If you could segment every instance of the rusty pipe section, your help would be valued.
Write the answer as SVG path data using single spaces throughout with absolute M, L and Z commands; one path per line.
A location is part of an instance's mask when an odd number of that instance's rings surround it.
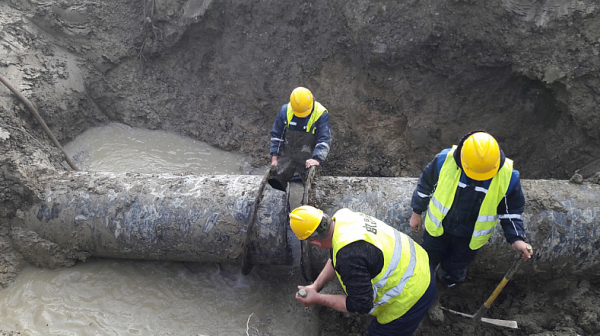
M 253 175 L 223 175 L 189 176 L 67 172 L 57 175 L 41 177 L 38 197 L 41 201 L 26 209 L 19 211 L 12 224 L 14 230 L 32 230 L 43 241 L 58 245 L 62 250 L 78 252 L 97 257 L 185 261 L 242 263 L 249 222 L 262 177 Z M 266 188 L 256 214 L 253 236 L 254 241 L 249 246 L 248 256 L 250 264 L 290 264 L 291 258 L 286 241 L 288 208 L 286 194 Z
M 527 234 L 527 241 L 534 246 L 534 258 L 522 265 L 519 272 L 534 275 L 539 278 L 552 278 L 562 276 L 597 276 L 600 272 L 600 184 L 574 184 L 567 181 L 547 180 L 523 180 L 522 185 L 526 200 L 524 222 Z M 311 203 L 330 214 L 344 207 L 371 215 L 410 235 L 415 241 L 420 242 L 420 235 L 411 233 L 409 222 L 412 212 L 410 201 L 418 179 L 412 178 L 320 177 L 314 184 Z M 498 223 L 495 233 L 486 245 L 479 250 L 477 260 L 469 266 L 469 271 L 478 276 L 485 277 L 501 278 L 518 255 L 505 240 L 501 226 Z M 329 255 L 313 247 L 305 264 L 310 266 L 310 277 L 314 279 Z

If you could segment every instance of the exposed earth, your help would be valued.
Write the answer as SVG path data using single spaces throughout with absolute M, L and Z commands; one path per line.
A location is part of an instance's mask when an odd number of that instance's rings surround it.
M 572 179 L 573 183 L 596 184 L 600 181 L 600 108 L 600 6 L 597 1 L 554 0 L 352 1 L 328 0 L 302 1 L 192 0 L 96 1 L 74 0 L 4 0 L 0 2 L 0 74 L 33 103 L 61 145 L 91 127 L 114 121 L 136 127 L 173 131 L 224 149 L 252 156 L 256 167 L 267 165 L 269 133 L 276 113 L 296 86 L 307 86 L 330 112 L 334 139 L 331 151 L 319 174 L 332 176 L 416 177 L 437 152 L 456 143 L 468 131 L 483 128 L 495 136 L 524 179 Z M 69 267 L 86 256 L 61 254 L 54 245 L 12 231 L 10 223 L 20 210 L 40 200 L 39 177 L 71 169 L 28 108 L 5 87 L 0 85 L 0 288 L 8 285 L 23 266 L 30 263 L 47 267 Z M 543 336 L 600 335 L 600 279 L 563 277 L 544 284 L 522 274 L 507 286 L 490 311 L 492 318 L 519 319 L 520 330 L 473 324 L 461 317 L 447 314 L 441 326 L 425 319 L 416 335 L 530 335 Z M 495 280 L 468 278 L 467 284 L 448 290 L 441 303 L 472 315 L 497 284 Z M 361 335 L 370 318 L 322 309 L 323 335 Z M 14 239 L 41 247 L 43 261 L 33 260 Z M 8 330 L 0 334 L 18 335 L 20 330 Z

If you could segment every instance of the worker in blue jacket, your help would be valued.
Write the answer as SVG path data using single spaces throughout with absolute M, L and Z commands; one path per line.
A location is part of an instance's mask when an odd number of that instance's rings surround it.
M 297 87 L 291 94 L 289 103 L 282 106 L 277 116 L 270 133 L 271 137 L 270 144 L 271 166 L 276 167 L 275 172 L 268 181 L 272 187 L 283 191 L 287 190 L 287 184 L 296 172 L 304 182 L 306 178 L 308 168 L 320 165 L 326 158 L 329 152 L 332 140 L 329 114 L 326 108 L 315 100 L 310 90 L 303 87 Z
M 520 182 L 518 170 L 513 169 L 513 161 L 506 158 L 494 137 L 483 131 L 475 131 L 464 136 L 457 146 L 443 150 L 428 164 L 422 173 L 411 200 L 413 211 L 410 223 L 413 232 L 421 232 L 424 220 L 425 224 L 421 245 L 428 253 L 432 269 L 440 265 L 437 272 L 438 282 L 449 288 L 465 280 L 468 266 L 475 258 L 477 251 L 490 239 L 499 218 L 507 242 L 512 245 L 513 250 L 522 252 L 524 261 L 531 257 L 531 253 L 528 249 L 522 217 L 525 201 Z

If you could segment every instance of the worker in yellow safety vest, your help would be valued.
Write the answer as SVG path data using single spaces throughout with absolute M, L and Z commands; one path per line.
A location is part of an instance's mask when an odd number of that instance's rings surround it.
M 407 235 L 373 217 L 343 208 L 330 217 L 315 207 L 304 205 L 293 210 L 290 215 L 290 225 L 292 230 L 300 240 L 306 240 L 316 247 L 330 250 L 330 258 L 315 282 L 308 286 L 297 286 L 306 291 L 306 297 L 296 294 L 296 298 L 306 307 L 316 304 L 320 304 L 341 311 L 375 315 L 365 335 L 412 335 L 424 317 L 435 298 L 436 286 L 429 264 L 427 253 Z M 335 295 L 319 293 L 322 288 L 337 275 L 346 295 Z
M 413 211 L 410 223 L 413 232 L 421 232 L 424 214 L 425 229 L 420 245 L 427 251 L 432 269 L 437 269 L 437 282 L 445 287 L 451 287 L 464 281 L 468 265 L 475 259 L 477 252 L 488 240 L 492 235 L 499 219 L 507 242 L 511 244 L 514 250 L 522 252 L 525 261 L 532 256 L 527 246 L 522 216 L 524 209 L 525 199 L 520 185 L 519 172 L 513 168 L 513 161 L 505 157 L 495 138 L 486 131 L 474 131 L 464 136 L 457 145 L 443 150 L 429 163 L 422 173 L 411 200 Z M 443 321 L 441 310 L 435 310 L 437 303 L 433 305 L 430 315 L 434 323 Z
M 276 118 L 270 133 L 271 137 L 270 144 L 271 166 L 275 168 L 275 174 L 270 177 L 268 181 L 273 188 L 284 191 L 287 189 L 287 184 L 297 172 L 303 183 L 306 179 L 307 169 L 313 166 L 319 166 L 326 158 L 329 152 L 332 140 L 328 109 L 315 100 L 310 90 L 303 87 L 298 87 L 291 93 L 289 103 L 283 105 Z

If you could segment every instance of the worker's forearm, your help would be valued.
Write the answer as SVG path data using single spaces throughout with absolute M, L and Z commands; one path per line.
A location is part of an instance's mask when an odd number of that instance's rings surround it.
M 332 261 L 333 260 L 329 259 L 326 264 L 325 266 L 317 278 L 314 283 L 314 286 L 317 291 L 321 289 L 332 280 L 335 276 L 335 271 L 332 264 Z
M 317 298 L 315 301 L 319 304 L 340 311 L 347 312 L 346 303 L 346 295 L 340 295 L 322 294 L 318 294 Z

